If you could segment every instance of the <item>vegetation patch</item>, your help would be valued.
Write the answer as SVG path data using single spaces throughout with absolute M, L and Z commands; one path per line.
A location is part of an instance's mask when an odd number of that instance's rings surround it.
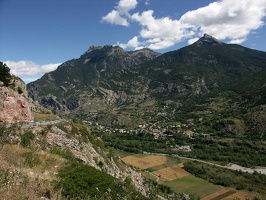
M 38 113 L 34 113 L 34 117 L 35 121 L 45 121 L 58 119 L 56 118 L 59 116 L 52 114 Z
M 114 155 L 122 158 L 125 157 L 133 155 L 131 154 L 133 153 L 123 151 L 110 147 L 109 146 L 109 150 L 113 152 Z
M 227 197 L 232 195 L 233 194 L 237 192 L 232 190 L 230 191 L 228 191 L 212 199 L 215 200 L 221 200 Z
M 235 171 L 224 168 L 221 168 L 194 161 L 195 162 L 186 162 L 184 165 L 186 170 L 192 174 L 208 181 L 215 184 L 220 185 L 227 187 L 234 187 L 238 190 L 246 190 L 250 191 L 257 192 L 264 195 L 266 194 L 266 176 L 262 174 L 255 172 L 252 174 L 246 173 L 239 171 Z
M 21 145 L 24 147 L 29 147 L 31 142 L 34 138 L 34 136 L 32 132 L 31 131 L 27 131 L 27 132 L 21 135 Z
M 184 193 L 196 196 L 201 198 L 211 194 L 221 189 L 221 186 L 214 185 L 202 179 L 196 177 L 192 175 L 190 175 L 185 177 L 177 179 L 176 179 L 172 181 L 165 182 L 164 185 L 169 187 L 176 192 L 180 193 Z
M 70 161 L 75 161 L 76 159 L 72 153 L 68 150 L 60 148 L 60 147 L 53 146 L 50 150 L 50 153 L 55 154 Z
M 222 189 L 213 193 L 209 195 L 204 197 L 204 198 L 201 199 L 203 200 L 211 200 L 228 192 L 232 191 L 232 189 L 233 188 L 222 188 Z M 236 191 L 233 190 L 235 193 Z
M 56 178 L 57 169 L 61 167 L 65 162 L 64 160 L 57 156 L 50 154 L 46 152 L 36 152 L 28 148 L 26 148 L 16 145 L 4 144 L 0 151 L 0 189 L 1 199 L 10 199 L 14 200 L 29 199 L 39 199 L 42 197 L 49 199 L 60 199 L 60 193 L 55 192 L 52 187 L 51 180 L 55 180 Z
M 71 163 L 71 164 L 60 170 L 58 175 L 60 179 L 55 188 L 58 189 L 62 189 L 62 193 L 66 198 L 75 199 L 86 199 L 90 198 L 95 199 L 123 199 L 128 198 L 139 197 L 139 199 L 146 199 L 142 195 L 134 190 L 130 183 L 126 184 L 129 180 L 124 183 L 107 174 L 92 167 L 81 163 Z
M 0 63 L 0 81 L 4 83 L 5 86 L 8 86 L 11 78 L 10 70 L 9 68 L 5 63 L 1 62 Z

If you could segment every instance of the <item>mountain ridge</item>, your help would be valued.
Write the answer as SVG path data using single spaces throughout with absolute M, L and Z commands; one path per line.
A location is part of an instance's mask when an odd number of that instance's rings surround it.
M 102 47 L 98 46 L 92 46 L 83 54 L 79 58 L 68 61 L 59 66 L 57 70 L 46 74 L 38 81 L 28 84 L 29 93 L 32 98 L 38 100 L 38 94 L 45 95 L 53 94 L 53 90 L 58 91 L 57 99 L 67 97 L 68 94 L 75 93 L 74 90 L 88 90 L 95 94 L 100 91 L 117 91 L 118 96 L 127 96 L 124 94 L 131 94 L 146 93 L 144 99 L 152 93 L 154 85 L 162 85 L 153 92 L 157 92 L 164 84 L 173 85 L 167 88 L 171 91 L 175 90 L 181 94 L 191 92 L 191 88 L 196 88 L 192 94 L 203 94 L 215 88 L 235 82 L 248 75 L 259 71 L 263 69 L 265 65 L 265 59 L 261 59 L 266 53 L 253 50 L 237 45 L 226 44 L 221 42 L 210 35 L 205 35 L 193 44 L 175 51 L 168 52 L 161 55 L 148 49 L 145 49 L 129 52 L 124 51 L 121 47 L 108 45 Z M 49 92 L 36 92 L 37 88 L 33 88 L 40 82 Z M 78 108 L 77 104 L 72 110 Z M 165 81 L 161 81 L 164 77 Z
M 252 83 L 252 77 L 266 69 L 266 52 L 259 51 L 247 48 L 239 45 L 223 43 L 211 36 L 206 34 L 193 44 L 174 51 L 164 53 L 160 55 L 148 49 L 144 49 L 131 52 L 125 52 L 121 47 L 105 46 L 101 47 L 93 46 L 77 59 L 70 60 L 64 63 L 56 70 L 46 74 L 40 79 L 28 85 L 29 94 L 33 99 L 37 100 L 43 105 L 57 113 L 72 113 L 111 112 L 111 110 L 124 109 L 126 105 L 135 106 L 141 113 L 143 109 L 137 106 L 147 103 L 155 106 L 162 110 L 166 104 L 176 111 L 185 114 L 187 110 L 194 109 L 198 101 L 202 102 L 209 101 L 214 97 L 221 98 L 221 96 L 234 92 L 238 97 L 233 101 L 238 102 L 240 101 L 247 113 L 250 108 L 255 105 L 259 106 L 264 104 L 263 95 L 265 91 L 262 86 L 265 84 L 263 77 L 256 82 L 256 86 L 262 88 L 258 91 L 253 89 L 255 85 L 251 87 Z M 133 119 L 126 117 L 123 123 L 117 115 L 117 120 L 123 124 L 128 122 Z M 242 92 L 238 89 L 239 85 L 249 91 Z M 252 101 L 251 96 L 257 96 Z M 174 113 L 176 117 L 179 115 Z

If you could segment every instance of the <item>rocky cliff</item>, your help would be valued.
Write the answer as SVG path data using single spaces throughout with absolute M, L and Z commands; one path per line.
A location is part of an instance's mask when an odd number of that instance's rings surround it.
M 45 140 L 49 146 L 58 146 L 62 149 L 66 149 L 70 151 L 76 158 L 89 165 L 95 168 L 106 172 L 116 178 L 120 179 L 124 181 L 129 176 L 135 188 L 145 196 L 149 195 L 147 189 L 144 184 L 144 179 L 140 173 L 125 165 L 122 166 L 120 158 L 116 163 L 113 157 L 109 155 L 110 154 L 99 147 L 97 147 L 91 143 L 92 141 L 87 142 L 83 141 L 79 138 L 72 135 L 72 136 L 67 132 L 72 132 L 76 128 L 73 123 L 65 122 L 63 130 L 56 126 L 51 126 L 48 131 Z M 36 135 L 40 134 L 44 128 L 38 127 L 33 130 Z M 101 140 L 100 138 L 96 138 L 93 140 Z M 118 164 L 118 163 L 120 163 L 120 168 Z
M 34 120 L 34 115 L 33 117 L 32 109 L 34 106 L 32 102 L 33 101 L 28 98 L 28 94 L 27 92 L 25 83 L 21 80 L 15 77 L 14 76 L 10 82 L 10 86 L 8 87 L 4 86 L 4 84 L 1 84 L 0 89 L 0 122 L 8 124 L 12 123 L 25 122 L 29 122 Z
M 104 147 L 102 140 L 94 134 L 88 127 L 81 123 L 65 120 L 61 120 L 56 122 L 51 121 L 48 123 L 36 123 L 17 125 L 16 128 L 12 127 L 8 128 L 2 140 L 10 144 L 20 144 L 25 146 L 25 141 L 26 135 L 31 135 L 31 137 L 27 137 L 28 141 L 26 145 L 36 152 L 51 152 L 60 156 L 69 161 L 74 158 L 77 161 L 93 167 L 110 175 L 124 182 L 128 179 L 130 179 L 130 184 L 143 195 L 147 197 L 149 196 L 150 188 L 146 186 L 145 180 L 141 174 L 141 173 L 124 164 L 120 158 L 114 155 L 111 151 Z M 34 169 L 29 169 L 27 172 L 29 176 L 33 174 Z M 36 177 L 43 177 L 43 174 L 34 173 Z M 59 152 L 70 152 L 67 154 L 72 156 L 65 157 L 66 153 L 57 153 Z

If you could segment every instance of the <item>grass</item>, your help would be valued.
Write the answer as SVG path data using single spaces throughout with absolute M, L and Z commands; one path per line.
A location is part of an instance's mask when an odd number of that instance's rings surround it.
M 57 115 L 52 114 L 48 114 L 34 113 L 34 117 L 35 121 L 42 121 L 55 120 L 57 117 Z
M 149 172 L 145 171 L 142 171 L 141 174 L 146 178 L 153 181 L 157 181 L 157 177 Z
M 195 195 L 201 198 L 211 194 L 221 189 L 222 188 L 221 186 L 217 186 L 206 181 L 202 179 L 196 177 L 192 175 L 190 175 L 185 177 L 177 179 L 173 181 L 165 182 L 164 185 L 169 187 L 173 190 L 179 193 L 184 193 L 188 194 Z
M 122 158 L 127 156 L 131 156 L 134 154 L 132 153 L 131 153 L 123 151 L 110 147 L 109 148 L 114 154 L 114 155 Z
M 0 189 L 1 199 L 5 200 L 10 199 L 14 200 L 29 199 L 40 199 L 40 197 L 45 197 L 49 199 L 60 199 L 60 192 L 55 192 L 51 183 L 52 181 L 57 179 L 56 174 L 59 168 L 60 168 L 65 164 L 65 160 L 56 155 L 53 155 L 46 152 L 38 151 L 34 151 L 28 148 L 25 148 L 18 145 L 4 144 L 0 150 Z
M 5 144 L 0 151 L 0 159 L 4 162 L 5 162 L 7 166 L 12 166 L 15 168 L 20 168 L 22 172 L 24 172 L 27 176 L 27 174 L 31 174 L 33 176 L 37 176 L 42 177 L 45 179 L 55 179 L 54 173 L 55 174 L 58 168 L 62 167 L 65 163 L 65 159 L 61 158 L 60 156 L 41 151 L 42 152 L 37 152 L 17 145 L 13 145 Z
M 230 191 L 229 191 L 214 198 L 212 199 L 215 200 L 221 200 L 229 196 L 231 196 L 231 195 L 236 193 L 236 191 L 232 190 Z

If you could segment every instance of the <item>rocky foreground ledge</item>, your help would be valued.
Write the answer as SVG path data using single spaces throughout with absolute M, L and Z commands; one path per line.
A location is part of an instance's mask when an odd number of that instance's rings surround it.
M 34 120 L 34 118 L 33 114 L 31 110 L 32 105 L 27 97 L 27 94 L 25 85 L 22 81 L 18 80 L 13 80 L 13 82 L 12 87 L 6 87 L 2 85 L 0 85 L 0 123 L 8 124 L 22 122 L 29 122 Z

